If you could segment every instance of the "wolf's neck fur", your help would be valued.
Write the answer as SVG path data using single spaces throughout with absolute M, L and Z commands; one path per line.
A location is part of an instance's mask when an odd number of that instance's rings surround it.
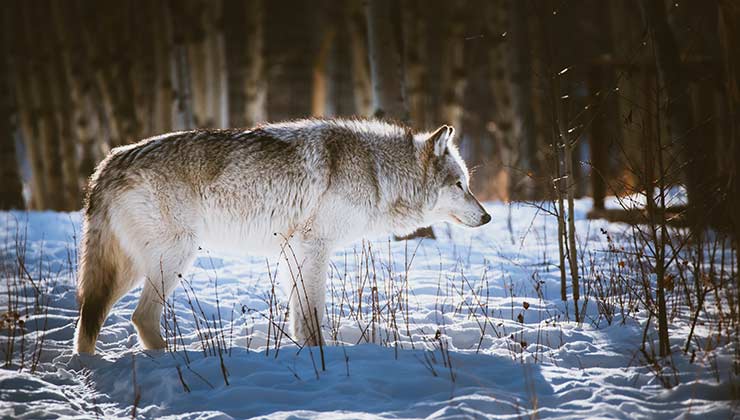
M 408 234 L 425 225 L 426 212 L 433 207 L 436 196 L 434 195 L 427 178 L 433 175 L 428 167 L 429 163 L 423 151 L 424 144 L 414 139 L 407 147 L 412 147 L 414 152 L 407 155 L 410 159 L 400 165 L 378 168 L 377 178 L 381 180 L 381 207 L 386 213 L 384 219 L 390 221 L 392 225 L 387 227 L 393 233 L 403 235 Z

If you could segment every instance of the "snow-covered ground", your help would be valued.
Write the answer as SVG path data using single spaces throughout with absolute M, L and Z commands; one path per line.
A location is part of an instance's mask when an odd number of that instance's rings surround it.
M 80 218 L 78 213 L 0 213 L 0 247 L 3 259 L 2 277 L 30 276 L 43 292 L 41 309 L 26 317 L 35 293 L 26 285 L 28 300 L 19 304 L 26 335 L 14 338 L 13 365 L 0 370 L 0 418 L 129 418 L 133 415 L 149 418 L 497 418 L 730 418 L 736 415 L 738 382 L 732 372 L 733 344 L 722 344 L 711 353 L 682 354 L 689 317 L 677 316 L 671 325 L 675 387 L 666 390 L 639 350 L 646 318 L 640 309 L 629 316 L 616 311 L 610 324 L 592 299 L 583 323 L 572 322 L 573 308 L 561 303 L 555 219 L 530 206 L 489 203 L 493 222 L 477 230 L 437 226 L 437 240 L 399 242 L 382 239 L 358 244 L 334 255 L 323 331 L 327 347 L 300 349 L 280 332 L 284 325 L 284 292 L 272 286 L 276 262 L 260 258 L 211 254 L 205 249 L 176 293 L 165 320 L 172 352 L 142 351 L 130 320 L 140 290 L 135 290 L 116 305 L 102 330 L 96 356 L 72 356 L 72 342 L 76 312 L 73 266 Z M 628 226 L 585 219 L 590 201 L 577 201 L 577 228 L 585 262 L 593 258 L 596 271 L 609 269 L 607 234 L 618 243 L 625 240 Z M 7 288 L 19 289 L 4 278 L 0 287 L 0 312 L 8 308 Z M 9 328 L 0 334 L 0 363 L 6 359 Z M 16 250 L 25 248 L 25 268 L 18 276 Z M 700 340 L 712 333 L 699 327 L 696 333 Z M 510 229 L 506 220 L 509 209 L 513 215 Z

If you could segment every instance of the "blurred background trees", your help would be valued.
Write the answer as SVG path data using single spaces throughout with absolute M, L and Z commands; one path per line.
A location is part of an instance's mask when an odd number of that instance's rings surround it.
M 738 5 L 732 0 L 702 1 L 474 0 L 336 1 L 144 0 L 97 1 L 11 0 L 2 4 L 0 111 L 0 207 L 75 211 L 81 207 L 87 177 L 109 149 L 168 131 L 208 127 L 248 127 L 262 122 L 304 117 L 371 116 L 396 119 L 421 130 L 454 124 L 462 153 L 476 173 L 473 188 L 483 199 L 554 200 L 593 195 L 595 217 L 618 217 L 603 209 L 604 195 L 642 191 L 652 198 L 657 183 L 687 186 L 691 209 L 676 210 L 682 221 L 702 229 L 709 219 L 737 232 L 738 92 Z M 657 154 L 664 160 L 660 174 L 656 168 Z

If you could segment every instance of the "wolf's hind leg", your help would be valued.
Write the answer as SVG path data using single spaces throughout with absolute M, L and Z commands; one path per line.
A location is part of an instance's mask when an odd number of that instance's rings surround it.
M 320 329 L 325 309 L 325 291 L 330 252 L 324 241 L 312 240 L 292 245 L 292 252 L 286 246 L 287 259 L 289 263 L 282 275 L 284 280 L 289 288 L 290 297 L 289 301 L 290 321 L 293 337 L 297 344 L 315 346 L 323 343 Z
M 147 270 L 147 275 L 139 302 L 133 314 L 132 319 L 142 343 L 146 349 L 163 349 L 166 344 L 160 333 L 160 319 L 163 312 L 164 303 L 178 285 L 181 277 L 193 262 L 195 255 L 195 248 L 188 240 L 188 243 L 180 243 L 170 248 L 156 261 L 150 261 L 150 265 Z
M 79 323 L 75 331 L 75 353 L 95 353 L 95 344 L 101 328 L 114 304 L 136 285 L 140 276 L 133 271 L 133 267 L 128 267 L 115 274 L 105 286 L 96 289 L 88 288 L 80 299 L 81 303 Z
M 114 233 L 107 218 L 99 213 L 85 214 L 83 241 L 81 245 L 81 254 L 77 290 L 80 307 L 80 317 L 75 330 L 75 353 L 94 353 L 97 339 L 101 328 L 114 304 L 137 284 L 142 275 L 135 260 L 124 251 L 118 238 Z

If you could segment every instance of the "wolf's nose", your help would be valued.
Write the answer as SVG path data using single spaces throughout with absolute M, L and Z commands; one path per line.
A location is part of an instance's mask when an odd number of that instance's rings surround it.
M 490 214 L 486 213 L 481 218 L 481 225 L 486 224 L 491 221 L 492 218 Z

